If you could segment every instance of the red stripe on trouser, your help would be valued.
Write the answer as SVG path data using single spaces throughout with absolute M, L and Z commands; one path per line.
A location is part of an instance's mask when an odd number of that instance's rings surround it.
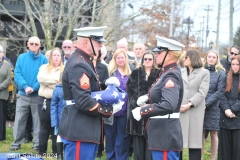
M 76 144 L 76 150 L 75 159 L 78 160 L 80 159 L 80 141 L 77 141 Z
M 167 151 L 163 151 L 163 160 L 167 160 Z

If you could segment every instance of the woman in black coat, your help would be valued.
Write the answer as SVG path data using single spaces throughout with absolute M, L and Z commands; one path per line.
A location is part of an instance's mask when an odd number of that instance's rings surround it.
M 223 96 L 225 89 L 225 70 L 222 65 L 221 65 L 219 60 L 219 56 L 217 52 L 213 50 L 209 50 L 207 54 L 205 58 L 204 57 L 203 65 L 210 73 L 210 80 L 209 89 L 207 95 L 205 99 L 205 104 L 206 106 L 204 118 L 203 133 L 203 139 L 202 156 L 203 156 L 205 133 L 206 130 L 210 131 L 211 139 L 211 160 L 215 160 L 217 155 L 218 145 L 218 130 L 220 129 L 219 124 L 220 114 L 220 110 L 219 105 L 220 101 L 219 99 Z
M 100 83 L 105 82 L 105 80 L 109 78 L 108 70 L 106 65 L 102 63 L 101 62 L 101 57 L 102 55 L 100 50 L 97 55 L 94 57 L 93 62 L 95 68 L 98 76 L 99 78 Z M 100 143 L 98 148 L 97 157 L 102 157 L 102 151 L 104 151 L 104 145 L 103 141 L 104 137 L 103 139 L 104 135 L 104 130 L 102 129 L 103 136 L 102 134 L 101 137 L 101 143 Z M 105 88 L 101 88 L 102 90 Z
M 239 160 L 240 158 L 240 117 L 240 74 L 239 76 L 240 70 L 240 55 L 236 55 L 232 60 L 231 63 L 231 67 L 226 79 L 225 83 L 226 85 L 226 90 L 221 98 L 220 103 L 220 124 L 219 138 L 218 155 L 218 160 Z
M 127 127 L 126 128 L 126 133 L 127 133 L 133 136 L 133 144 L 134 156 L 134 160 L 150 160 L 151 158 L 151 152 L 148 148 L 147 142 L 145 138 L 144 137 L 144 129 L 146 124 L 146 120 L 143 119 L 139 121 L 137 121 L 134 119 L 131 111 L 135 108 L 137 107 L 137 99 L 141 96 L 147 94 L 152 85 L 156 80 L 159 76 L 160 70 L 156 68 L 155 56 L 150 52 L 146 52 L 142 58 L 141 65 L 138 69 L 133 70 L 127 83 L 127 92 L 129 99 Z

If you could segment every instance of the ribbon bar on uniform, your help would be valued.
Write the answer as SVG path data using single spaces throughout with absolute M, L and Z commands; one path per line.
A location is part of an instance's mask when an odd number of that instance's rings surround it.
M 161 116 L 156 116 L 150 117 L 151 119 L 158 118 L 179 118 L 180 114 L 178 113 L 171 113 L 173 114 L 169 114 Z

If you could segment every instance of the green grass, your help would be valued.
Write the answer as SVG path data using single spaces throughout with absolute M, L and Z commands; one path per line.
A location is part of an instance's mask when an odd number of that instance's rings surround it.
M 13 142 L 13 128 L 11 127 L 7 127 L 6 140 L 4 141 L 0 141 L 0 153 L 30 153 L 35 155 L 38 153 L 33 150 L 32 149 L 32 143 L 24 144 L 24 142 L 21 146 L 21 149 L 17 151 L 13 152 L 9 150 L 12 142 Z M 204 156 L 203 160 L 210 160 L 211 154 L 211 153 L 207 151 L 210 146 L 210 141 L 209 137 L 206 143 L 205 141 L 205 147 Z M 184 155 L 183 160 L 188 160 L 188 153 L 187 149 L 184 149 L 183 153 Z M 49 153 L 51 153 L 51 142 L 49 139 L 48 152 Z M 104 154 L 103 152 L 103 157 L 99 158 L 96 159 L 98 160 L 105 160 L 106 158 L 105 152 Z M 45 160 L 56 160 L 56 158 L 46 157 Z M 134 158 L 132 157 L 129 159 L 131 160 Z

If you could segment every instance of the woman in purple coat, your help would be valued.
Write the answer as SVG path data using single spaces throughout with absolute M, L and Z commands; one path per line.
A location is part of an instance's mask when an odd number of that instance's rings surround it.
M 127 121 L 127 103 L 128 97 L 126 96 L 124 100 L 124 103 L 121 110 L 114 114 L 113 119 L 113 124 L 106 124 L 104 125 L 106 138 L 106 150 L 107 160 L 113 159 L 116 160 L 128 160 L 128 152 L 130 141 L 130 135 L 126 134 L 125 132 Z M 120 88 L 126 92 L 127 92 L 126 84 L 131 73 L 126 52 L 122 49 L 119 49 L 115 51 L 115 52 L 112 59 L 109 64 L 108 69 L 110 77 L 111 76 L 117 77 L 120 83 Z

